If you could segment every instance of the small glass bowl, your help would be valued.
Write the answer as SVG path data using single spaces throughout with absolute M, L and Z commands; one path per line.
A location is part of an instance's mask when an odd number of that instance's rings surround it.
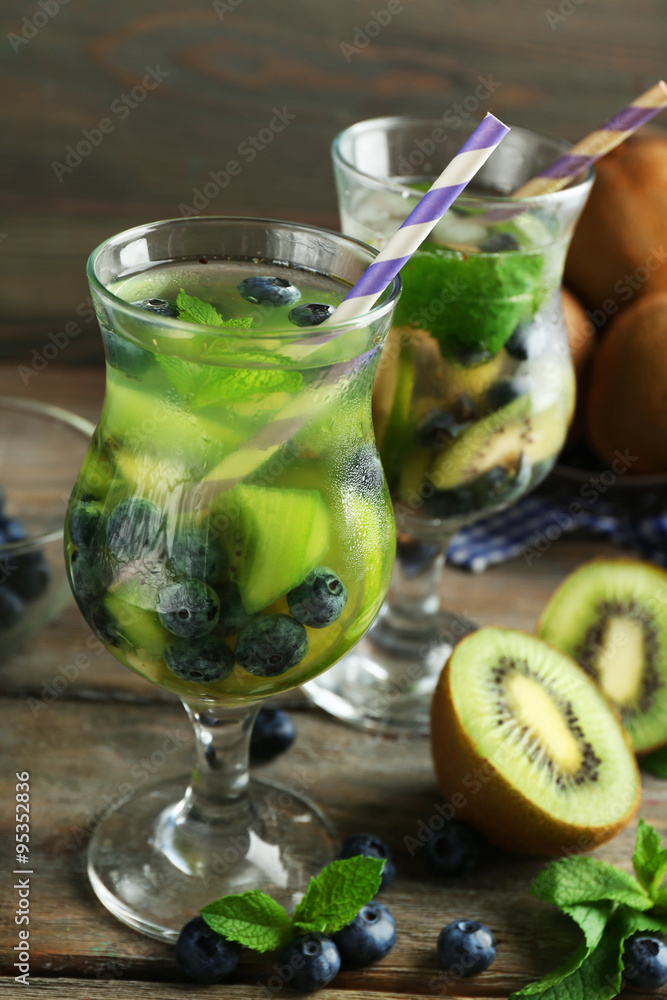
M 65 571 L 63 552 L 63 526 L 68 499 L 94 428 L 90 422 L 65 410 L 27 399 L 0 395 L 0 663 L 6 662 L 14 650 L 59 613 L 68 601 L 71 594 Z M 6 519 L 19 524 L 25 537 L 16 541 L 6 542 Z M 13 523 L 8 526 L 13 534 L 17 533 Z

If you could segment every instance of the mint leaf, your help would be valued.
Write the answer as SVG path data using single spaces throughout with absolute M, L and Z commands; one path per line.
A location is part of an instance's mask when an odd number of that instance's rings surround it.
M 224 319 L 217 309 L 211 304 L 186 293 L 182 288 L 178 295 L 176 303 L 179 319 L 195 323 L 218 327 L 237 328 L 249 329 L 252 325 L 253 321 L 252 317 L 244 317 Z
M 193 408 L 197 409 L 210 405 L 223 405 L 256 394 L 266 395 L 277 392 L 295 392 L 301 388 L 303 379 L 300 372 L 263 369 L 241 368 L 216 368 L 194 393 Z
M 653 905 L 653 900 L 638 881 L 632 875 L 609 864 L 590 857 L 576 856 L 553 862 L 536 878 L 531 888 L 531 893 L 541 899 L 562 906 L 608 900 L 628 905 L 638 910 L 649 910 Z
M 657 830 L 640 818 L 637 833 L 635 851 L 633 857 L 633 865 L 639 880 L 655 900 L 659 888 L 667 872 L 667 849 L 663 848 L 661 837 Z
M 225 896 L 206 906 L 200 912 L 203 918 L 212 929 L 229 940 L 237 942 L 259 952 L 271 951 L 283 947 L 292 937 L 292 930 L 289 916 L 283 907 L 266 894 L 259 890 L 252 890 L 242 894 Z
M 601 940 L 605 928 L 613 909 L 613 903 L 601 902 L 587 906 L 579 905 L 563 909 L 572 918 L 584 932 L 585 940 L 563 964 L 541 979 L 528 985 L 512 996 L 531 996 L 543 994 L 559 984 L 578 971 Z
M 636 931 L 660 930 L 660 922 L 645 913 L 621 906 L 607 923 L 598 944 L 568 976 L 556 982 L 550 982 L 550 975 L 510 995 L 510 1000 L 524 996 L 530 996 L 537 1000 L 611 1000 L 620 993 L 624 941 Z
M 198 409 L 211 405 L 226 405 L 258 393 L 264 396 L 276 392 L 295 392 L 302 388 L 303 378 L 300 372 L 277 369 L 242 368 L 202 365 L 163 355 L 156 355 L 157 361 L 181 396 L 188 398 L 193 408 Z M 233 360 L 246 360 L 240 356 L 235 355 Z
M 667 745 L 643 757 L 638 761 L 641 769 L 664 779 L 667 778 Z
M 321 933 L 332 934 L 351 922 L 360 908 L 376 894 L 380 886 L 385 860 L 361 856 L 331 862 L 317 877 L 311 879 L 304 897 L 294 912 L 293 923 L 297 934 L 306 933 L 316 926 Z

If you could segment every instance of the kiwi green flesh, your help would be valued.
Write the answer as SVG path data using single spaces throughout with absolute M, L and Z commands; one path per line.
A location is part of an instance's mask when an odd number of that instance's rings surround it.
M 505 629 L 485 628 L 468 637 L 454 652 L 449 662 L 449 679 L 454 709 L 477 754 L 490 761 L 510 786 L 555 821 L 591 828 L 610 826 L 622 820 L 632 808 L 637 794 L 637 772 L 622 727 L 597 687 L 575 663 L 535 637 Z
M 646 564 L 630 560 L 602 560 L 585 565 L 573 573 L 556 592 L 544 611 L 539 628 L 539 635 L 572 656 L 596 682 L 618 710 L 636 751 L 641 753 L 667 743 L 667 574 Z

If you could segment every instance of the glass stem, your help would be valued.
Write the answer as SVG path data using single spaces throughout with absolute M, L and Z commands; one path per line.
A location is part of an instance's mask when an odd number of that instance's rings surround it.
M 384 617 L 387 625 L 396 628 L 428 628 L 440 610 L 440 593 L 446 550 L 449 538 L 442 539 L 432 543 L 424 543 L 411 536 L 399 534 L 397 542 L 397 553 L 389 591 L 387 596 Z
M 184 703 L 195 732 L 195 767 L 183 801 L 183 808 L 193 822 L 212 824 L 233 824 L 236 817 L 249 816 L 248 786 L 249 778 L 249 748 L 253 725 L 259 708 L 259 703 L 235 708 L 207 707 L 205 712 Z
M 253 818 L 251 800 L 248 792 L 249 776 L 249 747 L 254 721 L 260 706 L 259 702 L 235 708 L 212 706 L 191 705 L 183 702 L 194 727 L 196 762 L 189 784 L 182 800 L 162 814 L 156 827 L 152 843 L 179 868 L 189 874 L 203 875 L 219 866 L 227 846 L 231 844 L 236 855 L 246 853 L 250 844 L 249 833 Z

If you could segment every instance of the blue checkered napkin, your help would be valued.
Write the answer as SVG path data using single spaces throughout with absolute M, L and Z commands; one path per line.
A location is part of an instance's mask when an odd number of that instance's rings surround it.
M 536 559 L 565 533 L 578 529 L 601 535 L 617 545 L 635 552 L 641 557 L 667 567 L 667 513 L 636 520 L 612 515 L 610 505 L 598 504 L 595 514 L 584 511 L 574 517 L 567 513 L 567 507 L 541 497 L 529 496 L 510 508 L 459 531 L 453 538 L 448 549 L 447 557 L 450 564 L 474 572 L 481 572 L 491 565 L 503 562 L 521 555 L 528 561 Z

